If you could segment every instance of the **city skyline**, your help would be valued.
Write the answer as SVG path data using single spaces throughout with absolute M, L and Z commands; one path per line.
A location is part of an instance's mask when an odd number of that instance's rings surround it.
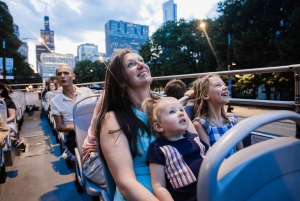
M 136 24 L 143 24 L 149 26 L 149 37 L 163 24 L 163 12 L 162 5 L 168 0 L 157 0 L 149 1 L 143 0 L 139 1 L 131 0 L 126 1 L 116 0 L 112 0 L 108 2 L 99 1 L 94 3 L 94 2 L 79 0 L 75 2 L 71 0 L 67 0 L 63 2 L 58 0 L 44 0 L 40 1 L 34 0 L 2 0 L 8 5 L 10 12 L 13 17 L 14 21 L 19 27 L 20 38 L 39 38 L 40 29 L 44 26 L 44 16 L 49 16 L 51 23 L 51 30 L 55 31 L 55 47 L 56 53 L 77 55 L 77 47 L 82 44 L 91 43 L 98 45 L 100 52 L 106 52 L 105 43 L 105 23 L 110 20 L 123 21 L 129 21 Z M 219 15 L 216 11 L 219 0 L 210 0 L 192 1 L 188 2 L 183 0 L 176 0 L 173 2 L 177 4 L 177 19 L 183 18 L 187 20 L 195 19 L 214 18 Z M 27 41 L 29 48 L 38 44 L 38 41 Z M 32 54 L 32 50 L 29 50 L 29 54 Z

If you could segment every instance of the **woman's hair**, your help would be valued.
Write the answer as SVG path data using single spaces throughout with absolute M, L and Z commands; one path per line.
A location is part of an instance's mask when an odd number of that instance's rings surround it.
M 137 146 L 139 129 L 142 133 L 146 133 L 150 139 L 151 133 L 149 127 L 141 120 L 136 116 L 132 109 L 133 104 L 125 89 L 127 85 L 130 86 L 129 79 L 126 75 L 125 68 L 122 63 L 125 55 L 129 53 L 134 53 L 133 51 L 128 49 L 123 50 L 119 51 L 114 54 L 111 61 L 108 66 L 106 72 L 105 77 L 103 105 L 98 117 L 97 128 L 95 133 L 98 138 L 98 142 L 100 142 L 100 134 L 101 128 L 104 122 L 105 116 L 107 112 L 114 111 L 117 121 L 120 126 L 120 128 L 126 137 L 128 141 L 130 146 L 130 150 L 133 158 L 141 154 Z M 110 131 L 113 133 L 118 131 Z M 100 150 L 100 155 L 102 155 Z
M 0 89 L 2 89 L 1 97 L 2 95 L 2 97 L 7 99 L 11 99 L 9 95 L 9 93 L 7 87 L 2 83 L 0 83 Z
M 208 74 L 203 77 L 198 78 L 197 80 L 193 82 L 192 86 L 193 86 L 195 100 L 194 98 L 194 117 L 200 117 L 209 118 L 209 109 L 208 105 L 207 100 L 204 100 L 204 96 L 207 92 L 209 88 L 209 79 L 212 77 L 216 77 L 214 76 L 221 77 L 217 74 L 211 73 L 212 74 Z M 221 108 L 221 113 L 222 117 L 226 120 L 228 120 L 228 118 L 225 112 L 224 107 Z

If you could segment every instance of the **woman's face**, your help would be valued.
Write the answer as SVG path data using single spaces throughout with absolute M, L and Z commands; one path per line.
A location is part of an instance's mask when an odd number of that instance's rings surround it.
M 54 91 L 55 89 L 55 84 L 54 83 L 50 83 L 49 86 L 50 91 Z
M 129 84 L 131 88 L 136 88 L 151 84 L 151 83 L 153 79 L 152 79 L 149 67 L 144 62 L 143 58 L 139 55 L 135 53 L 129 53 L 125 55 L 123 59 L 123 65 L 125 68 L 126 75 L 128 80 L 129 80 Z

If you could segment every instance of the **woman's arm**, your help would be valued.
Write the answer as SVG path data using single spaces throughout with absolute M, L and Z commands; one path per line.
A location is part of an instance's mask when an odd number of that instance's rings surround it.
M 14 122 L 14 120 L 16 117 L 16 110 L 14 109 L 8 108 L 8 112 L 7 123 Z
M 132 201 L 139 200 L 143 200 L 148 201 L 157 200 L 154 195 L 137 181 L 134 171 L 132 158 L 129 146 L 127 139 L 124 134 L 120 129 L 120 127 L 113 112 L 110 112 L 106 114 L 104 122 L 101 128 L 100 141 L 102 151 L 112 175 L 122 195 L 128 200 Z M 113 133 L 110 131 L 116 131 Z
M 149 166 L 151 175 L 152 188 L 153 188 L 155 196 L 160 200 L 163 201 L 173 201 L 173 199 L 171 195 L 167 189 L 166 190 L 165 174 L 164 170 L 164 166 L 160 164 L 150 162 Z
M 196 121 L 194 121 L 193 124 L 194 125 L 198 135 L 199 135 L 200 139 L 201 139 L 206 143 L 209 145 L 210 145 L 209 140 L 207 133 L 207 132 L 204 128 L 202 124 Z

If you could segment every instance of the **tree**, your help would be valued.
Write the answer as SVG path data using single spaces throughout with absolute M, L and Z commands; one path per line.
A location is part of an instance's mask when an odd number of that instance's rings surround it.
M 183 19 L 181 19 L 177 22 L 168 22 L 160 27 L 151 37 L 148 42 L 142 45 L 139 52 L 144 59 L 149 61 L 148 63 L 154 76 L 183 74 L 192 73 L 203 72 L 211 70 L 212 71 L 217 68 L 216 61 L 202 32 L 199 28 L 199 20 L 194 20 L 187 22 Z
M 76 79 L 75 80 L 79 83 L 91 82 L 95 82 L 104 81 L 106 67 L 104 63 L 100 61 L 97 61 L 93 62 L 89 60 L 84 60 L 76 63 L 74 70 L 74 74 L 76 75 Z
M 43 80 L 38 78 L 41 76 L 36 75 L 27 62 L 25 62 L 25 57 L 21 55 L 18 51 L 18 49 L 22 43 L 13 33 L 13 19 L 11 15 L 10 14 L 8 7 L 4 2 L 0 1 L 0 31 L 1 47 L 1 51 L 2 55 L 0 56 L 3 56 L 4 51 L 2 45 L 2 41 L 5 40 L 6 47 L 5 50 L 5 57 L 12 58 L 14 59 L 14 75 L 17 79 L 14 80 L 18 83 L 23 83 L 26 79 L 28 82 L 32 82 L 32 78 L 35 78 L 36 81 L 40 82 Z M 5 82 L 9 82 L 7 81 L 3 80 Z M 31 80 L 27 80 L 27 78 L 29 79 Z

